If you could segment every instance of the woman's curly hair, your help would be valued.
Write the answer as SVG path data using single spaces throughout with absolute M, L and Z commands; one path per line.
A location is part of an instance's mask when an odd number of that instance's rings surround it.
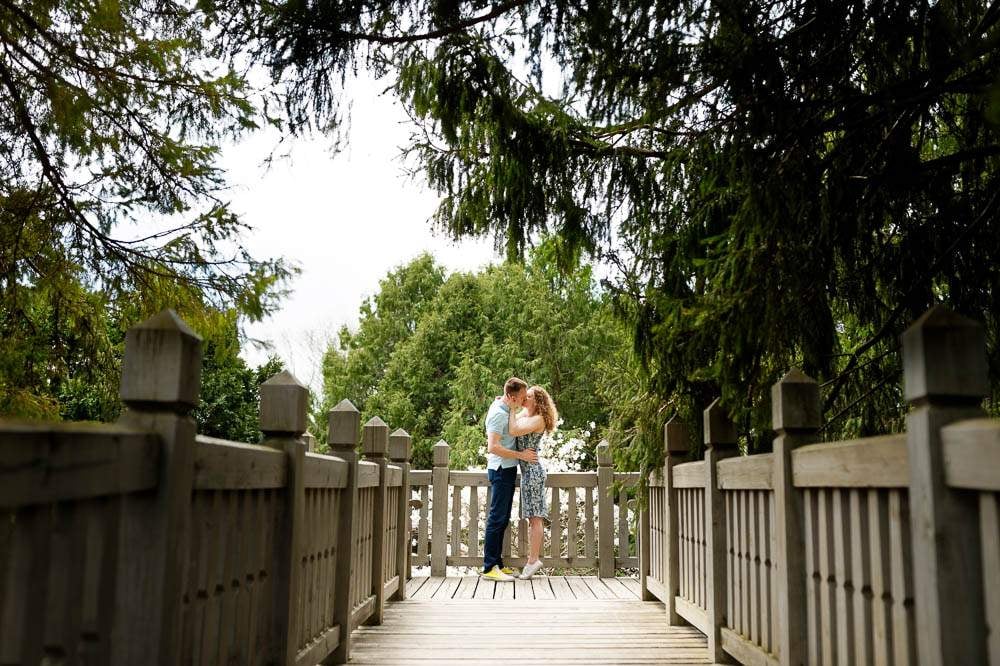
M 537 413 L 543 417 L 545 432 L 550 433 L 555 430 L 558 419 L 558 413 L 554 402 L 545 389 L 538 385 L 532 385 L 529 390 L 533 392 L 536 406 Z

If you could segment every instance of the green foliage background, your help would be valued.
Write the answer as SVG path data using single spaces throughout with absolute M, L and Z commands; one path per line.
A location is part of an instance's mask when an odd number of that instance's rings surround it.
M 548 242 L 531 253 L 524 265 L 512 263 L 488 267 L 477 273 L 447 274 L 426 254 L 391 272 L 380 284 L 380 291 L 362 305 L 357 332 L 341 329 L 339 345 L 328 350 L 324 358 L 324 393 L 316 414 L 316 424 L 325 424 L 327 410 L 345 397 L 352 400 L 367 419 L 377 414 L 394 428 L 402 427 L 414 438 L 414 465 L 429 469 L 433 443 L 442 438 L 451 445 L 451 464 L 458 469 L 485 465 L 485 439 L 483 417 L 493 397 L 501 393 L 505 378 L 514 375 L 545 387 L 555 399 L 566 429 L 588 429 L 608 423 L 608 396 L 598 388 L 627 349 L 627 338 L 595 284 L 590 267 L 582 264 L 565 273 L 555 267 L 556 242 Z

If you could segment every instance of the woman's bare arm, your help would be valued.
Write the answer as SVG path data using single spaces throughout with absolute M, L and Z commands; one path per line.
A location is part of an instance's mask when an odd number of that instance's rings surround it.
M 509 417 L 508 430 L 511 435 L 518 436 L 540 431 L 544 428 L 544 418 L 539 414 L 532 416 L 527 416 L 519 417 L 511 409 Z

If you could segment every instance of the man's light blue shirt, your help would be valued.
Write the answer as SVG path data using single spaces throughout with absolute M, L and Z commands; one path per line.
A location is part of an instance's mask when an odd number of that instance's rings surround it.
M 509 409 L 500 398 L 496 398 L 489 409 L 486 418 L 486 427 L 487 441 L 491 432 L 500 433 L 500 444 L 505 448 L 513 450 L 515 446 L 515 437 L 509 433 Z M 487 468 L 495 470 L 501 468 L 510 468 L 516 466 L 518 462 L 516 458 L 503 458 L 490 452 L 487 457 Z

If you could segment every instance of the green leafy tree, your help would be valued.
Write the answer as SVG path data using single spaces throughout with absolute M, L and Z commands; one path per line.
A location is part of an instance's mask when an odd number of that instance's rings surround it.
M 648 395 L 641 419 L 621 424 L 620 433 L 637 426 L 638 459 L 657 462 L 663 407 L 695 415 L 720 393 L 751 449 L 768 446 L 768 388 L 789 366 L 798 365 L 823 383 L 827 435 L 864 434 L 893 428 L 902 415 L 897 339 L 904 327 L 934 302 L 943 302 L 986 323 L 992 384 L 1000 388 L 1000 179 L 1000 5 L 982 0 L 900 3 L 846 0 L 830 2 L 651 2 L 579 3 L 562 0 L 516 0 L 496 4 L 477 2 L 252 3 L 236 11 L 231 34 L 254 38 L 255 54 L 301 94 L 294 110 L 322 122 L 334 117 L 340 102 L 336 76 L 363 60 L 390 76 L 420 129 L 409 152 L 443 198 L 435 222 L 457 237 L 490 235 L 517 260 L 540 233 L 558 233 L 565 252 L 583 248 L 622 268 L 610 287 L 640 360 L 632 395 Z M 562 90 L 553 94 L 542 87 L 542 71 L 553 62 L 561 75 Z
M 357 344 L 365 330 L 374 330 L 373 318 L 401 320 L 415 305 L 414 299 L 383 299 L 376 294 L 377 311 L 363 306 L 359 332 L 348 349 L 329 349 L 325 359 L 324 404 L 352 396 L 345 390 L 358 384 L 348 377 L 353 355 L 360 354 L 382 368 L 363 401 L 364 418 L 378 414 L 394 427 L 403 427 L 414 437 L 415 465 L 429 466 L 432 443 L 443 437 L 452 446 L 452 464 L 457 467 L 482 465 L 485 460 L 485 439 L 482 420 L 488 406 L 508 376 L 517 375 L 546 387 L 557 401 L 566 429 L 606 423 L 607 407 L 595 388 L 595 371 L 626 343 L 621 329 L 597 290 L 589 266 L 581 265 L 563 274 L 554 264 L 555 248 L 547 242 L 534 253 L 526 266 L 511 264 L 492 266 L 476 274 L 452 273 L 434 290 L 427 290 L 412 330 L 376 353 Z M 382 288 L 394 293 L 402 275 L 444 273 L 425 256 L 391 273 Z M 398 318 L 390 303 L 403 307 Z
M 238 245 L 244 226 L 228 206 L 223 175 L 216 163 L 220 142 L 270 121 L 253 98 L 255 94 L 235 70 L 210 57 L 215 29 L 199 5 L 159 0 L 0 2 L 0 415 L 110 421 L 119 413 L 118 387 L 124 330 L 163 307 L 172 307 L 206 338 L 206 383 L 212 385 L 213 373 L 246 370 L 230 348 L 238 319 L 259 319 L 273 310 L 282 294 L 282 282 L 294 272 L 281 260 L 256 260 Z M 250 432 L 233 422 L 217 431 L 235 434 Z M 221 345 L 229 349 L 224 360 L 213 355 Z

